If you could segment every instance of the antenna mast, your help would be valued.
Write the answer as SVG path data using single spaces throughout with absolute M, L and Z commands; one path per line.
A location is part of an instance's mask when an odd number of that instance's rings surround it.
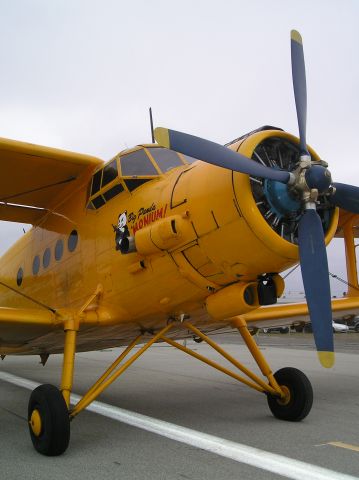
M 155 143 L 154 133 L 153 122 L 152 112 L 152 108 L 150 106 L 149 111 L 150 119 L 151 133 L 152 139 L 152 143 Z

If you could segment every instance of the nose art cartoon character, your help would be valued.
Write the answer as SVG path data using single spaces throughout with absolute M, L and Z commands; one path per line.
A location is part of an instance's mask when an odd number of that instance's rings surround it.
M 121 213 L 118 218 L 118 222 L 117 226 L 112 225 L 115 233 L 115 238 L 116 250 L 121 250 L 121 244 L 125 238 L 129 237 L 130 234 L 127 225 L 127 211 Z

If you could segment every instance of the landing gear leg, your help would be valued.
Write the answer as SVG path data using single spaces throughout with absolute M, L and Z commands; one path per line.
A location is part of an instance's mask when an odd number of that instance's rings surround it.
M 268 404 L 273 415 L 277 418 L 289 421 L 299 421 L 305 418 L 309 413 L 312 407 L 313 399 L 313 392 L 311 384 L 309 380 L 304 373 L 297 369 L 288 367 L 279 370 L 274 375 L 259 348 L 248 330 L 247 325 L 244 319 L 240 317 L 236 317 L 232 323 L 239 331 L 242 337 L 257 363 L 262 373 L 268 378 L 269 384 L 276 390 L 277 394 L 273 394 L 266 392 Z
M 50 384 L 41 385 L 34 390 L 30 397 L 28 408 L 28 419 L 31 439 L 36 450 L 43 455 L 52 456 L 60 455 L 65 452 L 68 446 L 70 438 L 70 418 L 69 413 L 70 395 L 72 388 L 75 356 L 77 327 L 76 322 L 72 321 L 65 324 L 65 343 L 61 386 L 61 390 Z

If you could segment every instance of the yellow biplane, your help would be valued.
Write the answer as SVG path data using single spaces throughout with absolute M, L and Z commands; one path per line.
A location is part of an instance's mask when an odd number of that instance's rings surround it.
M 320 361 L 329 368 L 333 363 L 332 310 L 343 316 L 358 312 L 359 300 L 354 240 L 359 226 L 359 188 L 333 182 L 325 163 L 305 141 L 306 93 L 303 49 L 300 35 L 293 30 L 291 39 L 293 80 L 300 135 L 299 139 L 275 127 L 264 127 L 245 135 L 225 146 L 175 131 L 158 128 L 155 132 L 157 142 L 123 151 L 106 163 L 97 158 L 5 139 L 0 140 L 1 179 L 0 219 L 34 225 L 0 260 L 0 353 L 3 359 L 7 355 L 40 355 L 43 365 L 51 354 L 64 353 L 60 390 L 51 385 L 41 385 L 31 393 L 28 414 L 30 434 L 36 450 L 45 455 L 58 455 L 66 451 L 70 436 L 70 421 L 95 399 L 155 342 L 165 342 L 266 395 L 271 412 L 282 420 L 299 421 L 308 414 L 312 405 L 312 388 L 306 376 L 297 369 L 284 368 L 273 374 L 250 331 L 264 325 L 287 325 L 311 319 Z M 75 353 L 124 345 L 124 351 L 75 406 L 70 406 L 75 358 Z M 347 297 L 331 301 L 325 245 L 336 235 L 345 237 L 349 288 Z M 209 333 L 229 326 L 238 329 L 258 365 L 263 377 L 252 372 L 210 338 Z M 275 305 L 285 288 L 281 273 L 300 261 L 308 305 Z M 229 370 L 183 345 L 179 340 L 193 336 L 209 344 L 238 370 Z

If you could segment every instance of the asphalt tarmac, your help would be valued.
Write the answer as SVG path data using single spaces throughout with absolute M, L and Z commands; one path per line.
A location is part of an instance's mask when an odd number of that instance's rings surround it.
M 335 335 L 337 354 L 335 367 L 330 370 L 323 369 L 318 363 L 310 334 L 261 334 L 256 338 L 273 371 L 286 366 L 298 367 L 308 376 L 314 388 L 314 403 L 310 415 L 299 424 L 276 420 L 269 411 L 265 396 L 249 388 L 168 346 L 156 345 L 135 363 L 121 378 L 100 396 L 99 401 L 111 406 L 148 416 L 153 424 L 155 418 L 169 423 L 163 425 L 187 427 L 187 436 L 194 439 L 186 442 L 165 437 L 161 428 L 155 433 L 89 411 L 82 412 L 71 424 L 71 440 L 69 448 L 63 456 L 52 458 L 44 457 L 35 452 L 30 440 L 26 418 L 30 390 L 0 379 L 0 411 L 1 431 L 0 442 L 0 480 L 24 479 L 37 480 L 78 479 L 195 480 L 276 479 L 285 477 L 271 472 L 268 466 L 273 457 L 267 453 L 280 455 L 279 461 L 287 478 L 321 478 L 309 476 L 314 464 L 331 471 L 331 478 L 341 478 L 340 473 L 359 478 L 359 333 Z M 7 357 L 0 365 L 0 377 L 6 373 L 40 383 L 59 383 L 61 367 L 61 356 L 51 356 L 44 368 L 39 364 L 39 357 Z M 74 392 L 81 394 L 89 387 L 116 357 L 120 350 L 115 349 L 98 352 L 77 354 Z M 226 334 L 215 337 L 223 347 L 257 373 L 257 369 L 238 335 Z M 199 344 L 189 341 L 186 345 L 216 361 L 219 355 L 203 343 Z M 221 448 L 215 453 L 199 442 L 207 438 L 203 433 L 217 437 Z M 297 477 L 293 460 L 304 462 L 309 474 Z M 252 465 L 246 464 L 244 448 L 256 447 Z M 240 452 L 236 457 L 228 458 L 229 447 Z

